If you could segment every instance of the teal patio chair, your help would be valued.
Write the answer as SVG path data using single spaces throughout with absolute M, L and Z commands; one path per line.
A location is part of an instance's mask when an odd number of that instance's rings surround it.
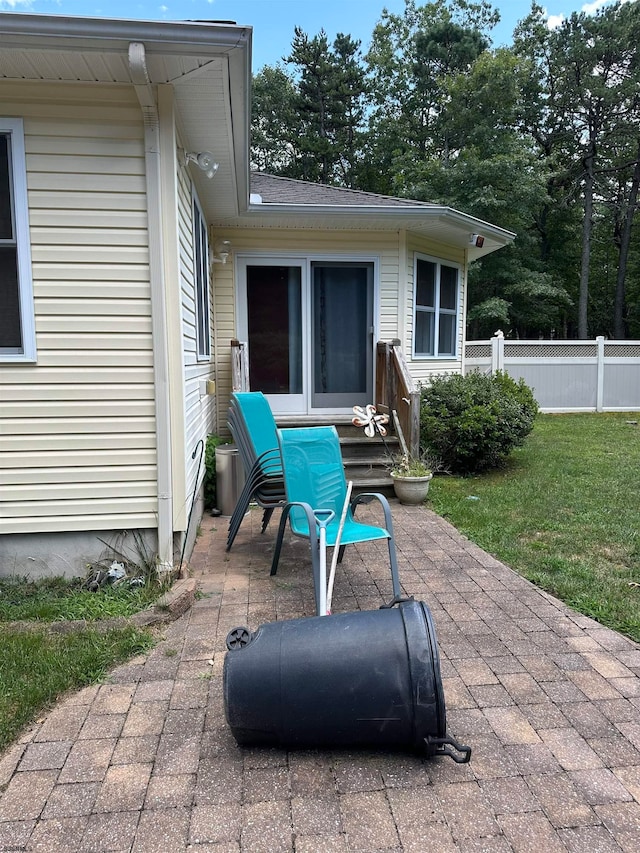
M 347 486 L 337 431 L 334 426 L 324 427 L 277 429 L 282 460 L 287 503 L 283 507 L 272 564 L 271 576 L 277 571 L 287 519 L 294 535 L 309 539 L 310 544 L 316 605 L 319 614 L 321 596 L 320 561 L 320 524 L 325 525 L 327 547 L 334 547 L 347 492 Z M 401 595 L 390 507 L 385 497 L 376 493 L 364 493 L 357 496 L 350 502 L 340 540 L 339 561 L 347 545 L 374 540 L 387 540 L 394 601 L 400 599 Z M 374 498 L 380 502 L 384 515 L 384 526 L 380 527 L 358 522 L 354 517 L 354 510 L 360 501 L 368 502 Z
M 282 506 L 285 501 L 282 467 L 274 417 L 266 397 L 260 392 L 235 392 L 231 398 L 228 416 L 228 424 L 239 451 L 246 475 L 245 484 L 230 519 L 226 550 L 230 550 L 251 501 L 254 500 L 264 509 L 262 527 L 263 534 L 275 508 Z

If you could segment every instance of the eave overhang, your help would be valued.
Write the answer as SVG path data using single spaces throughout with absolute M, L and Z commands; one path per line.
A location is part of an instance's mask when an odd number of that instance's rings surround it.
M 237 215 L 246 211 L 249 194 L 249 149 L 252 28 L 231 23 L 142 21 L 0 12 L 0 80 L 131 84 L 127 57 L 130 42 L 140 42 L 144 45 L 151 85 L 173 84 L 179 125 L 187 148 L 196 151 L 211 150 L 220 164 L 219 172 L 211 181 L 196 169 L 191 170 L 206 215 L 209 220 L 221 215 Z M 222 125 L 226 125 L 224 149 L 219 140 L 214 151 L 212 139 L 220 140 Z
M 250 204 L 248 210 L 241 216 L 213 222 L 217 228 L 262 228 L 310 230 L 398 231 L 407 231 L 467 251 L 468 261 L 476 260 L 513 242 L 516 235 L 512 232 L 446 206 L 431 205 L 401 206 L 387 206 L 290 204 Z M 477 246 L 471 235 L 483 237 L 482 246 Z

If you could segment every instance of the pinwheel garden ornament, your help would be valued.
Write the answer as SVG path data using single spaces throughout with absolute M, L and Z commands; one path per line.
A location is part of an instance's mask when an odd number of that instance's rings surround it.
M 389 418 L 388 414 L 378 413 L 374 404 L 367 404 L 364 408 L 360 406 L 354 406 L 353 409 L 355 416 L 352 420 L 353 425 L 364 428 L 365 435 L 371 439 L 377 433 L 383 438 L 388 434 L 385 425 L 389 422 Z

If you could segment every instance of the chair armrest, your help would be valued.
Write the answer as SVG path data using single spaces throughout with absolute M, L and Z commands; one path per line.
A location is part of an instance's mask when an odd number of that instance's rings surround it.
M 382 507 L 385 520 L 385 528 L 393 539 L 393 526 L 391 510 L 389 503 L 386 497 L 379 493 L 360 493 L 351 501 L 351 510 L 355 515 L 355 509 L 359 503 L 369 503 L 374 499 L 378 501 Z

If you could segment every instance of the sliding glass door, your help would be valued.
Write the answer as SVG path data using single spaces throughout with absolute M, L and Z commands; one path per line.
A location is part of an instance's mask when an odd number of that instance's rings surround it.
M 259 390 L 269 397 L 274 412 L 295 412 L 304 410 L 303 373 L 306 359 L 303 350 L 303 268 L 299 265 L 261 264 L 247 264 L 245 273 L 246 291 L 246 338 L 249 348 L 249 381 L 251 390 Z
M 342 409 L 372 401 L 373 317 L 373 264 L 314 261 L 311 265 L 312 357 L 313 373 L 311 409 Z
M 374 263 L 368 261 L 264 259 L 238 258 L 238 335 L 248 342 L 250 389 L 263 391 L 277 414 L 335 413 L 371 401 L 373 392 L 374 298 Z

